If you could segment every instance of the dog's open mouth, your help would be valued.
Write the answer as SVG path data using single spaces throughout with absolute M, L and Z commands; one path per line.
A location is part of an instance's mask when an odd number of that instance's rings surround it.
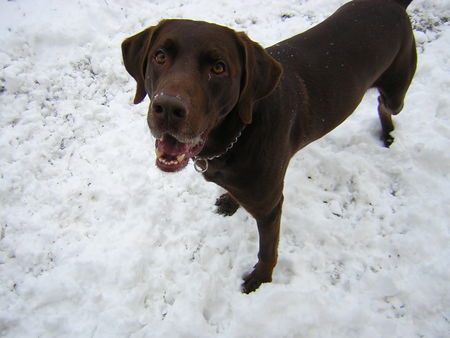
M 156 164 L 159 169 L 168 172 L 176 172 L 186 167 L 189 161 L 189 159 L 197 155 L 202 150 L 208 133 L 204 132 L 193 140 L 185 143 L 179 141 L 173 136 L 166 134 L 161 138 L 156 140 L 155 146 L 156 150 Z

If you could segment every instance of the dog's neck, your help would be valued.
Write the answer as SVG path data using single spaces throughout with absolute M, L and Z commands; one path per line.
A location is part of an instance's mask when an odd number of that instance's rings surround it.
M 226 154 L 233 148 L 234 148 L 246 126 L 240 119 L 238 115 L 235 111 L 232 111 L 217 127 L 212 130 L 209 136 L 204 148 L 200 153 L 200 154 L 194 157 L 194 167 L 196 171 L 203 173 L 207 171 L 209 161 L 211 161 L 222 157 Z

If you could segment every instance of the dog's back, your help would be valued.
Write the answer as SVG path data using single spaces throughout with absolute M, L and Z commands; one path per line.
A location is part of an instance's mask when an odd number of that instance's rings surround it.
M 380 91 L 380 101 L 394 115 L 402 109 L 404 96 L 415 72 L 416 58 L 415 42 L 408 16 L 404 8 L 412 1 L 376 0 L 357 0 L 348 3 L 340 8 L 330 17 L 318 25 L 303 33 L 281 42 L 267 49 L 270 54 L 283 65 L 284 73 L 279 90 L 288 92 L 295 88 L 297 92 L 306 90 L 308 106 L 290 107 L 291 101 L 281 101 L 281 112 L 297 111 L 297 125 L 307 136 L 303 135 L 296 143 L 295 151 L 305 145 L 301 140 L 311 141 L 322 136 L 337 126 L 350 115 L 359 104 L 368 88 L 377 87 Z M 305 123 L 312 127 L 305 131 L 303 127 Z M 303 83 L 299 83 L 300 77 Z

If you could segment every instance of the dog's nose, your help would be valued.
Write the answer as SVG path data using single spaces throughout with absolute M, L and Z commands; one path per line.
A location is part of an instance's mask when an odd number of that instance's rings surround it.
M 156 95 L 152 101 L 152 111 L 157 117 L 166 118 L 170 118 L 168 119 L 175 118 L 180 119 L 185 118 L 188 112 L 185 104 L 180 97 L 164 94 Z

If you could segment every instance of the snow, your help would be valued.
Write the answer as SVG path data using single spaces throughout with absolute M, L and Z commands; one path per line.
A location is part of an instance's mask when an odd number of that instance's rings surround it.
M 418 69 L 401 114 L 395 117 L 397 139 L 390 150 L 382 147 L 378 138 L 379 124 L 376 111 L 376 93 L 371 90 L 353 116 L 330 134 L 299 152 L 292 160 L 285 182 L 285 198 L 278 263 L 272 284 L 265 284 L 256 292 L 246 296 L 240 292 L 241 278 L 256 261 L 257 237 L 255 222 L 243 209 L 228 219 L 214 213 L 214 202 L 221 189 L 205 181 L 191 166 L 177 174 L 164 174 L 155 167 L 154 142 L 145 123 L 148 100 L 133 107 L 135 83 L 122 66 L 120 44 L 123 39 L 164 18 L 192 18 L 218 23 L 246 33 L 265 47 L 300 32 L 323 20 L 346 0 L 337 0 L 159 1 L 112 1 L 2 0 L 0 10 L 0 337 L 446 337 L 450 336 L 450 94 L 450 3 L 446 0 L 415 0 L 409 8 L 418 44 L 419 58 Z

